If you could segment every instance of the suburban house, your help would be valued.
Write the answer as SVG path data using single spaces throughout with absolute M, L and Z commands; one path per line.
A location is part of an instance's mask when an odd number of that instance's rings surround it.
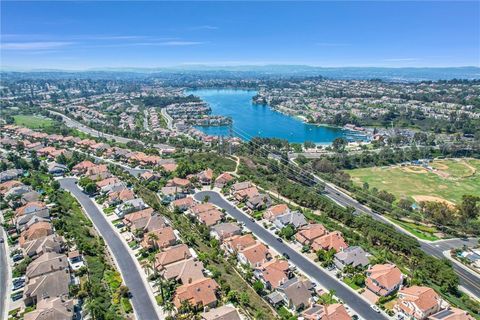
M 42 221 L 33 224 L 27 229 L 22 232 L 19 238 L 19 242 L 20 246 L 23 246 L 26 242 L 44 237 L 53 234 L 53 230 L 52 225 L 48 222 Z
M 174 187 L 162 187 L 159 194 L 160 194 L 161 199 L 162 203 L 167 204 L 175 200 L 183 198 L 187 195 L 186 194 L 182 188 L 173 186 Z
M 187 245 L 183 244 L 179 244 L 174 246 L 167 248 L 155 256 L 155 268 L 160 271 L 164 269 L 168 265 L 175 262 L 191 258 L 192 256 L 189 249 Z
M 63 237 L 51 234 L 51 235 L 46 236 L 26 242 L 21 246 L 24 256 L 33 257 L 42 255 L 48 252 L 54 252 L 59 253 L 63 252 L 65 244 Z
M 43 299 L 38 302 L 35 310 L 24 314 L 24 320 L 45 320 L 49 319 L 56 320 L 66 320 L 73 319 L 74 315 L 74 301 L 71 299 L 66 299 L 63 297 L 57 297 L 55 298 Z
M 205 277 L 203 273 L 204 267 L 203 263 L 195 258 L 189 258 L 172 263 L 165 266 L 163 270 L 161 270 L 160 274 L 165 280 L 169 280 L 173 279 L 177 282 L 183 284 L 187 284 L 196 281 Z
M 14 180 L 8 180 L 10 181 L 6 181 L 0 184 L 0 194 L 5 195 L 12 189 L 16 187 L 19 187 L 23 185 L 20 181 Z
M 176 236 L 172 227 L 164 227 L 147 233 L 144 237 L 142 243 L 141 241 L 141 246 L 146 249 L 154 248 L 158 248 L 163 249 L 171 246 L 176 244 L 177 240 Z M 149 235 L 155 235 L 155 240 L 151 239 Z
M 208 227 L 212 226 L 218 223 L 223 220 L 224 214 L 225 213 L 223 213 L 217 209 L 212 209 L 214 210 L 210 210 L 198 213 L 197 218 L 199 222 L 207 226 Z
M 123 223 L 129 228 L 132 233 L 136 233 L 138 229 L 144 232 L 149 232 L 168 226 L 164 218 L 154 212 L 153 208 L 146 208 L 146 209 L 138 211 L 125 215 L 123 219 Z
M 254 198 L 255 197 L 259 195 L 258 189 L 254 186 L 253 186 L 251 187 L 250 187 L 243 189 L 234 192 L 234 196 L 237 201 L 242 202 L 248 199 Z
M 348 320 L 352 319 L 348 313 L 344 305 L 339 303 L 336 303 L 328 305 L 323 305 L 315 304 L 310 307 L 302 312 L 303 319 L 308 320 Z
M 205 170 L 197 174 L 197 178 L 199 182 L 203 185 L 209 185 L 212 183 L 213 177 L 213 170 L 208 168 L 208 169 Z
M 115 210 L 115 214 L 120 217 L 124 217 L 127 214 L 147 208 L 147 206 L 141 198 L 138 198 L 130 200 L 124 202 L 118 206 Z
M 245 181 L 243 182 L 238 182 L 232 185 L 232 193 L 235 194 L 235 193 L 240 191 L 251 187 L 252 185 L 253 184 L 249 181 Z
M 68 297 L 69 291 L 69 285 L 71 281 L 70 275 L 68 270 L 61 270 L 37 277 L 28 281 L 24 291 L 24 301 L 26 306 L 37 304 L 43 299 L 53 298 L 60 297 Z
M 78 250 L 74 250 L 76 251 L 72 251 L 67 254 L 68 260 L 69 265 L 72 270 L 77 270 L 84 266 L 85 265 L 83 257 Z
M 217 303 L 216 293 L 219 287 L 216 281 L 210 278 L 203 278 L 190 283 L 184 284 L 176 289 L 175 295 L 173 301 L 174 305 L 179 309 L 184 301 L 188 303 L 195 308 L 208 307 L 215 307 Z
M 261 280 L 265 287 L 269 290 L 275 289 L 289 279 L 289 265 L 287 260 L 272 259 L 271 261 L 264 263 L 255 269 L 254 274 L 257 278 Z
M 228 305 L 224 305 L 219 307 L 206 311 L 201 314 L 201 319 L 204 320 L 240 320 L 242 319 L 239 314 L 237 310 L 234 306 Z
M 432 320 L 475 320 L 475 318 L 465 311 L 457 308 L 451 307 L 440 311 L 435 314 L 432 315 L 427 319 Z
M 366 278 L 365 283 L 367 288 L 374 293 L 379 296 L 386 296 L 392 293 L 400 288 L 403 282 L 403 276 L 400 270 L 393 264 L 378 264 L 369 268 L 366 272 Z
M 210 228 L 210 235 L 215 238 L 221 241 L 222 241 L 227 238 L 229 238 L 235 235 L 240 235 L 241 233 L 241 229 L 237 224 L 233 223 L 221 223 L 216 225 L 215 225 Z
M 90 161 L 86 160 L 79 163 L 72 168 L 72 173 L 78 175 L 80 175 L 86 173 L 88 169 L 96 166 L 95 164 Z
M 252 210 L 261 210 L 266 208 L 270 206 L 272 201 L 271 200 L 270 196 L 266 194 L 257 194 L 257 195 L 250 197 L 248 197 L 246 204 L 247 207 Z
M 30 221 L 33 216 L 41 218 L 49 218 L 49 209 L 45 203 L 38 201 L 30 202 L 21 207 L 17 208 L 15 212 L 15 217 L 17 228 L 22 229 L 23 225 Z
M 326 250 L 334 249 L 337 253 L 348 247 L 348 245 L 345 241 L 340 231 L 335 231 L 322 236 L 317 238 L 313 240 L 311 247 L 316 252 L 321 249 Z
M 48 173 L 49 173 L 55 176 L 61 176 L 65 174 L 68 170 L 68 167 L 62 164 L 56 163 L 57 162 L 52 162 L 48 164 Z
M 276 228 L 281 229 L 289 225 L 296 229 L 307 225 L 308 223 L 305 218 L 303 214 L 300 213 L 295 211 L 296 212 L 290 212 L 286 214 L 277 216 L 273 221 L 273 225 L 274 224 Z
M 61 270 L 65 270 L 69 268 L 68 260 L 66 255 L 53 252 L 49 252 L 42 255 L 30 263 L 27 267 L 25 275 L 26 275 L 28 279 L 32 279 L 36 277 L 44 275 L 57 271 Z
M 256 241 L 252 235 L 253 234 L 247 234 L 243 235 L 239 235 L 224 239 L 223 244 L 223 248 L 228 252 L 231 254 L 237 253 L 237 252 L 255 244 L 257 242 Z
M 238 252 L 237 256 L 239 263 L 243 264 L 247 264 L 253 268 L 257 267 L 271 259 L 271 254 L 266 246 L 261 242 L 257 241 L 255 244 L 240 250 Z
M 310 246 L 313 242 L 314 240 L 327 234 L 328 232 L 326 228 L 321 224 L 309 224 L 307 225 L 299 228 L 296 233 L 295 236 L 296 239 L 300 244 Z
M 184 189 L 185 190 L 189 190 L 191 187 L 191 183 L 188 179 L 184 179 L 176 177 L 175 177 L 167 182 L 166 186 L 173 187 L 179 187 Z
M 338 252 L 334 255 L 334 263 L 337 268 L 341 270 L 346 266 L 349 265 L 355 268 L 358 266 L 365 267 L 369 264 L 369 260 L 365 251 L 360 247 L 356 246 L 346 248 L 342 251 Z
M 278 204 L 273 206 L 272 206 L 267 209 L 266 210 L 263 215 L 263 218 L 268 220 L 272 222 L 276 217 L 290 213 L 290 211 L 289 207 L 285 204 Z
M 121 183 L 120 179 L 116 177 L 111 177 L 104 179 L 97 182 L 96 181 L 96 186 L 101 189 L 105 187 L 110 185 L 114 185 L 120 183 Z M 109 190 L 105 190 L 105 192 L 107 191 Z
M 312 291 L 313 287 L 311 282 L 307 279 L 301 280 L 295 277 L 288 280 L 276 288 L 276 292 L 282 296 L 284 304 L 288 308 L 293 311 L 297 311 L 309 307 L 312 301 Z
M 4 182 L 7 181 L 12 180 L 21 176 L 22 176 L 24 172 L 23 169 L 8 169 L 10 170 L 6 170 L 0 173 L 0 182 Z
M 117 191 L 112 191 L 108 193 L 108 198 L 103 205 L 109 207 L 107 206 L 117 205 L 123 202 L 135 199 L 135 195 L 133 191 L 125 187 L 123 187 L 123 188 Z
M 443 302 L 441 298 L 432 288 L 420 286 L 411 286 L 413 287 L 403 288 L 398 291 L 398 300 L 394 307 L 395 311 L 404 315 L 410 319 L 423 320 L 441 310 Z
M 185 197 L 187 198 L 178 199 L 171 202 L 171 205 L 173 209 L 177 209 L 178 210 L 183 211 L 187 210 L 191 208 L 195 205 L 195 201 L 190 197 Z
M 224 187 L 229 183 L 234 180 L 234 178 L 230 173 L 226 172 L 225 172 L 221 174 L 215 179 L 215 184 L 214 182 L 215 187 L 220 188 L 220 189 Z

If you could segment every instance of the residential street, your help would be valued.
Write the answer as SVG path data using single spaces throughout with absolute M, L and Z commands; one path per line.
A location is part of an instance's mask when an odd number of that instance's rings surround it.
M 374 311 L 367 302 L 358 295 L 350 290 L 347 286 L 343 284 L 316 265 L 301 254 L 293 249 L 289 246 L 277 240 L 275 236 L 273 235 L 260 225 L 251 221 L 251 217 L 241 211 L 222 198 L 219 193 L 212 191 L 201 191 L 193 196 L 198 201 L 202 201 L 207 195 L 209 198 L 209 202 L 216 205 L 221 208 L 226 210 L 229 214 L 240 222 L 243 222 L 247 228 L 253 232 L 261 240 L 280 253 L 287 253 L 292 263 L 321 285 L 326 288 L 335 290 L 335 294 L 346 303 L 360 316 L 364 319 L 386 319 L 386 317 Z
M 72 178 L 64 178 L 59 180 L 61 187 L 70 192 L 76 197 L 90 218 L 110 249 L 114 256 L 126 285 L 129 289 L 132 295 L 132 302 L 138 320 L 143 320 L 160 319 L 156 309 L 157 309 L 148 292 L 149 288 L 147 288 L 141 277 L 133 258 L 129 253 L 125 245 L 114 230 L 112 225 L 110 224 L 88 196 L 82 192 L 76 184 L 76 179 Z
M 8 297 L 6 295 L 8 291 L 7 284 L 8 286 L 8 263 L 7 258 L 6 247 L 5 243 L 1 243 L 0 246 L 0 318 L 4 318 L 6 315 L 7 301 Z M 0 228 L 0 237 L 7 241 L 5 232 L 4 232 L 3 228 Z

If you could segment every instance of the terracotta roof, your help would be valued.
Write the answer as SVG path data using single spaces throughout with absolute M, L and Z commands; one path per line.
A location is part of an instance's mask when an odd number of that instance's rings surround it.
M 214 210 L 215 208 L 216 207 L 209 203 L 201 203 L 194 205 L 190 210 L 196 215 L 197 215 L 202 212 L 205 212 L 210 210 Z
M 267 247 L 261 242 L 257 242 L 257 243 L 239 251 L 239 254 L 243 255 L 252 266 L 258 265 L 263 263 L 267 260 L 270 253 Z
M 189 180 L 176 177 L 175 177 L 167 182 L 167 186 L 176 186 L 185 187 L 190 185 L 191 183 Z
M 177 166 L 177 164 L 173 163 L 166 163 L 161 165 L 166 172 L 174 172 L 176 170 Z
M 303 244 L 310 244 L 312 243 L 314 239 L 324 236 L 328 232 L 326 228 L 321 224 L 310 224 L 308 225 L 300 228 L 295 236 L 296 240 Z
M 166 249 L 155 256 L 155 266 L 157 269 L 161 269 L 167 265 L 178 261 L 186 259 L 191 258 L 191 254 L 187 245 L 183 244 L 179 244 Z
M 395 265 L 391 264 L 378 264 L 373 266 L 367 270 L 367 275 L 366 284 L 369 289 L 374 292 L 378 294 L 383 295 L 397 286 L 402 283 L 403 279 L 402 273 Z
M 280 285 L 285 281 L 288 280 L 288 275 L 289 265 L 287 261 L 283 260 L 273 259 L 273 260 L 266 262 L 256 269 L 259 270 L 263 279 L 270 284 L 273 289 L 277 288 Z
M 474 320 L 475 318 L 467 313 L 466 311 L 456 308 L 452 307 L 451 308 L 443 310 L 440 311 L 435 314 L 431 315 L 429 318 L 431 320 Z
M 183 260 L 167 265 L 161 272 L 161 276 L 167 280 L 172 279 L 179 281 L 184 284 L 190 283 L 197 280 L 204 278 L 203 269 L 204 271 L 204 266 L 202 262 L 194 258 Z
M 264 214 L 264 218 L 268 219 L 271 221 L 276 217 L 287 213 L 290 211 L 287 205 L 285 204 L 277 204 L 279 205 L 275 205 L 267 209 Z
M 424 313 L 436 307 L 438 308 L 440 304 L 440 297 L 432 288 L 420 286 L 411 286 L 413 287 L 403 288 L 397 293 L 399 298 L 397 302 L 397 306 L 403 307 L 402 302 L 409 302 L 416 306 L 416 308 Z M 408 312 L 408 306 L 404 309 L 408 314 L 414 315 L 414 312 Z
M 241 318 L 236 308 L 232 306 L 228 305 L 223 305 L 223 306 L 216 308 L 210 310 L 202 313 L 201 316 L 203 320 L 241 320 Z
M 22 246 L 25 242 L 47 236 L 53 233 L 53 229 L 51 224 L 48 222 L 38 222 L 30 226 L 30 228 L 22 232 L 20 237 L 19 240 L 20 245 Z
M 154 240 L 158 248 L 164 248 L 168 247 L 172 245 L 176 242 L 176 237 L 172 227 L 165 227 L 150 232 L 144 235 L 144 237 L 142 243 L 142 247 L 147 248 L 152 247 L 153 244 L 149 237 L 150 234 L 154 234 L 156 235 L 158 239 Z
M 350 320 L 351 318 L 343 304 L 336 303 L 326 306 L 316 304 L 302 312 L 302 316 L 303 316 L 305 320 Z
M 191 207 L 195 204 L 194 200 L 190 197 L 186 197 L 186 198 L 179 199 L 172 201 L 172 206 L 177 207 Z
M 341 232 L 337 231 L 326 234 L 326 235 L 317 238 L 313 240 L 312 244 L 312 248 L 315 252 L 321 249 L 327 250 L 334 249 L 338 252 L 348 247 L 348 245 L 343 238 Z
M 24 184 L 19 181 L 15 180 L 9 180 L 11 181 L 4 182 L 0 184 L 0 193 L 3 194 L 4 194 L 12 188 L 23 185 Z
M 104 179 L 100 181 L 99 181 L 96 183 L 97 187 L 101 188 L 110 185 L 115 184 L 121 182 L 119 181 L 121 180 L 116 177 L 111 177 L 109 178 Z
M 221 221 L 224 216 L 222 212 L 217 209 L 212 209 L 214 210 L 210 210 L 202 212 L 198 214 L 198 219 L 199 221 L 207 226 L 211 226 L 216 224 Z
M 174 299 L 174 303 L 177 308 L 181 307 L 183 301 L 187 301 L 189 303 L 193 306 L 208 306 L 217 302 L 216 292 L 219 287 L 215 280 L 208 278 L 204 278 L 181 286 L 177 288 Z
M 34 202 L 30 202 L 23 206 L 16 209 L 15 214 L 16 217 L 25 215 L 26 212 L 31 213 L 33 213 L 37 211 L 43 210 L 47 208 L 45 203 L 38 201 L 32 201 Z
M 241 250 L 245 248 L 255 244 L 257 242 L 256 241 L 252 235 L 253 234 L 244 234 L 246 235 L 239 236 L 235 236 L 228 238 L 224 240 L 224 244 L 232 250 L 236 251 Z

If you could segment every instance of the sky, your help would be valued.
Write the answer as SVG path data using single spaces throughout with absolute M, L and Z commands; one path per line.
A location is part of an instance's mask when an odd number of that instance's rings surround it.
M 54 1 L 1 1 L 1 35 L 0 64 L 2 68 L 12 67 L 29 69 L 42 68 L 74 69 L 136 67 L 146 68 L 203 64 L 216 66 L 237 65 L 297 64 L 327 67 L 367 66 L 380 67 L 429 67 L 480 66 L 480 2 L 418 1 L 293 2 L 232 2 L 174 2 Z

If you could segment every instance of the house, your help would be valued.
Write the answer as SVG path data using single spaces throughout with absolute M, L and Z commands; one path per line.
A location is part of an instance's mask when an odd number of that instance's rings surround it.
M 234 180 L 234 177 L 229 173 L 227 172 L 225 172 L 221 174 L 215 179 L 215 184 L 214 182 L 215 187 L 219 188 L 223 188 L 224 187 L 229 183 Z
M 68 170 L 68 167 L 62 164 L 56 163 L 57 162 L 52 162 L 48 164 L 48 173 L 49 173 L 55 176 L 61 176 L 65 174 Z
M 209 227 L 214 225 L 221 221 L 223 219 L 224 215 L 222 212 L 217 209 L 216 209 L 205 211 L 198 213 L 197 218 L 199 222 Z
M 186 196 L 183 189 L 179 187 L 162 187 L 160 191 L 160 195 L 162 203 L 167 204 L 175 200 L 183 198 Z
M 107 178 L 111 176 L 110 171 L 109 173 L 108 168 L 106 164 L 102 164 L 98 165 L 95 165 L 86 169 L 85 174 L 85 176 L 90 179 L 95 181 L 98 180 L 102 180 Z
M 171 246 L 175 244 L 177 240 L 176 236 L 172 227 L 164 227 L 147 233 L 144 237 L 142 243 L 141 241 L 141 246 L 146 249 L 154 248 L 158 248 L 163 249 Z
M 348 245 L 345 241 L 340 231 L 335 231 L 322 236 L 317 238 L 313 240 L 311 247 L 316 252 L 321 249 L 326 250 L 334 249 L 337 253 L 348 247 Z
M 432 320 L 472 320 L 476 319 L 465 311 L 460 309 L 451 307 L 452 308 L 445 309 L 440 311 L 435 314 L 432 315 L 427 319 Z
M 69 285 L 71 281 L 70 276 L 68 270 L 61 270 L 37 277 L 28 281 L 28 283 L 24 291 L 24 301 L 26 306 L 37 304 L 43 299 L 61 297 L 67 297 L 69 293 Z
M 9 189 L 4 194 L 5 199 L 14 199 L 20 196 L 22 196 L 28 193 L 32 192 L 30 186 L 26 186 L 26 185 L 21 184 L 19 185 Z M 24 205 L 27 203 L 21 203 L 20 204 Z M 38 201 L 38 199 L 36 200 L 31 200 L 34 201 Z M 13 181 L 8 181 L 10 182 L 5 182 L 8 183 Z M 2 192 L 0 192 L 1 196 Z
M 89 169 L 96 166 L 95 164 L 90 161 L 86 160 L 79 163 L 72 168 L 72 173 L 76 175 L 80 175 L 86 173 L 88 169 Z
M 203 273 L 204 267 L 203 263 L 195 258 L 190 258 L 175 262 L 165 266 L 165 268 L 159 274 L 166 280 L 170 280 L 172 279 L 182 284 L 187 284 L 196 281 L 205 277 Z
M 240 235 L 241 233 L 241 229 L 237 224 L 233 223 L 221 223 L 211 227 L 210 235 L 215 238 L 221 241 L 222 241 L 226 238 L 229 238 L 235 235 Z
M 337 268 L 341 270 L 346 266 L 349 265 L 355 268 L 358 266 L 365 267 L 369 264 L 369 260 L 365 251 L 361 247 L 357 246 L 352 246 L 354 247 L 349 247 L 340 252 L 337 252 L 334 256 L 334 263 Z
M 100 193 L 109 195 L 108 194 L 121 191 L 127 188 L 127 187 L 124 182 L 119 181 L 119 182 L 108 184 L 100 188 Z
M 327 234 L 328 232 L 326 228 L 321 224 L 309 224 L 307 225 L 299 228 L 295 236 L 296 239 L 300 244 L 310 246 L 313 242 L 314 240 Z
M 239 235 L 224 239 L 223 244 L 224 249 L 231 254 L 235 253 L 248 247 L 253 245 L 257 242 L 256 241 L 252 235 L 253 234 L 247 234 L 243 235 Z
M 40 193 L 39 193 L 35 191 L 29 191 L 21 194 L 20 201 L 21 205 L 25 205 L 30 202 L 34 202 L 39 201 L 41 196 Z M 28 190 L 30 190 L 29 187 Z
M 300 310 L 310 306 L 311 301 L 312 297 L 312 291 L 313 287 L 310 281 L 305 279 L 301 280 L 295 277 L 288 280 L 276 288 L 277 291 L 283 298 L 286 307 L 294 311 Z
M 303 319 L 308 320 L 348 320 L 352 319 L 348 313 L 344 305 L 339 303 L 336 303 L 328 305 L 323 305 L 315 304 L 310 307 L 302 312 Z
M 24 320 L 69 320 L 74 318 L 74 301 L 71 299 L 66 299 L 63 297 L 57 297 L 55 298 L 43 299 L 38 302 L 35 310 L 24 314 Z
M 263 218 L 268 220 L 271 222 L 277 217 L 281 215 L 284 215 L 290 213 L 290 211 L 289 207 L 285 204 L 278 204 L 273 206 L 272 206 L 267 209 L 266 210 L 263 215 Z
M 255 197 L 259 195 L 258 189 L 254 186 L 251 187 L 239 190 L 234 193 L 234 196 L 237 201 L 242 202 L 248 199 L 254 198 Z
M 0 182 L 10 181 L 23 175 L 23 169 L 10 169 L 0 173 Z
M 77 270 L 84 266 L 85 265 L 82 254 L 77 250 L 73 251 L 72 251 L 67 254 L 68 262 L 72 270 Z
M 403 282 L 403 276 L 400 270 L 395 265 L 391 264 L 378 264 L 369 268 L 366 273 L 366 278 L 365 283 L 368 289 L 376 294 L 380 296 L 386 296 L 390 294 L 399 289 Z
M 137 198 L 135 199 L 129 200 L 124 202 L 118 206 L 115 210 L 115 214 L 120 217 L 122 217 L 132 212 L 139 211 L 146 208 L 147 206 L 141 198 Z
M 191 258 L 192 256 L 189 249 L 187 245 L 183 244 L 179 244 L 168 248 L 159 253 L 155 257 L 155 268 L 160 271 L 164 269 L 167 265 L 183 260 Z
M 270 206 L 272 201 L 271 200 L 270 196 L 266 194 L 259 194 L 252 197 L 248 197 L 246 204 L 247 207 L 252 210 L 261 210 Z
M 106 206 L 117 205 L 121 203 L 129 200 L 133 200 L 135 197 L 135 195 L 133 191 L 125 187 L 124 186 L 121 190 L 117 191 L 113 191 L 109 193 L 108 194 L 108 198 L 106 202 L 105 203 Z
M 213 177 L 213 170 L 208 168 L 208 169 L 205 170 L 199 173 L 198 173 L 197 177 L 199 182 L 203 185 L 209 185 L 212 183 Z
M 173 209 L 176 209 L 180 211 L 184 211 L 189 209 L 193 207 L 195 204 L 194 200 L 190 197 L 185 197 L 187 198 L 178 199 L 171 202 L 171 205 Z
M 38 201 L 30 202 L 23 206 L 16 209 L 15 214 L 15 218 L 17 227 L 20 228 L 30 220 L 33 215 L 40 218 L 49 218 L 49 210 L 45 203 Z
M 217 300 L 216 293 L 219 287 L 215 280 L 208 278 L 203 278 L 190 283 L 184 284 L 176 289 L 175 295 L 173 301 L 174 305 L 178 308 L 182 307 L 182 303 L 186 302 L 190 304 L 193 308 L 208 307 L 213 307 L 217 305 Z
M 19 238 L 19 242 L 20 246 L 23 246 L 26 242 L 44 237 L 53 234 L 53 230 L 52 225 L 48 222 L 41 221 L 36 223 L 32 225 L 27 229 L 22 232 Z
M 237 257 L 238 261 L 242 264 L 246 264 L 254 268 L 257 267 L 271 259 L 271 254 L 266 246 L 261 242 L 257 242 L 250 246 L 245 248 L 238 251 Z
M 129 214 L 124 217 L 123 222 L 130 230 L 131 232 L 135 233 L 139 230 L 146 232 L 151 232 L 167 226 L 166 220 L 161 215 L 155 214 L 153 208 L 148 208 L 143 210 L 135 212 Z
M 286 214 L 278 216 L 274 219 L 273 224 L 279 229 L 281 229 L 289 225 L 296 229 L 307 225 L 308 223 L 303 214 L 300 213 L 295 211 L 296 212 L 290 212 Z
M 289 266 L 288 261 L 284 260 L 273 259 L 265 263 L 264 263 L 255 269 L 254 274 L 257 278 L 261 280 L 265 287 L 269 290 L 275 289 L 289 279 Z
M 191 183 L 188 179 L 184 179 L 176 177 L 174 177 L 174 178 L 168 181 L 166 185 L 166 186 L 175 187 L 180 187 L 186 190 L 190 188 L 191 188 Z
M 427 317 L 436 313 L 441 309 L 443 302 L 441 298 L 432 288 L 420 286 L 411 286 L 413 287 L 403 288 L 398 291 L 398 299 L 394 307 L 394 310 L 399 313 L 410 319 L 421 320 L 427 319 Z
M 30 263 L 27 267 L 25 275 L 30 279 L 40 276 L 48 274 L 56 271 L 68 269 L 69 267 L 67 256 L 53 252 L 47 252 L 36 259 Z
M 161 164 L 161 166 L 165 172 L 166 172 L 170 173 L 175 171 L 177 167 L 177 164 L 173 163 L 165 163 Z
M 20 181 L 14 180 L 8 180 L 10 181 L 6 181 L 0 184 L 0 194 L 5 195 L 12 189 L 16 187 L 19 187 L 23 185 Z
M 121 182 L 117 177 L 110 177 L 105 179 L 104 179 L 95 183 L 98 188 L 102 188 L 111 185 L 117 184 Z
M 191 208 L 190 211 L 192 215 L 197 216 L 199 215 L 199 213 L 205 212 L 216 209 L 216 207 L 209 203 L 198 203 Z
M 206 311 L 201 314 L 201 319 L 204 320 L 240 320 L 242 319 L 239 314 L 237 310 L 234 306 L 228 305 L 224 305 L 219 307 Z
M 52 252 L 59 253 L 63 252 L 64 247 L 65 243 L 63 237 L 51 234 L 52 235 L 45 236 L 40 238 L 25 242 L 21 247 L 24 255 L 30 257 L 39 256 L 48 252 Z
M 235 183 L 232 187 L 232 193 L 234 193 L 234 194 L 242 190 L 252 187 L 252 183 L 249 181 L 243 181 L 245 182 L 241 182 Z

